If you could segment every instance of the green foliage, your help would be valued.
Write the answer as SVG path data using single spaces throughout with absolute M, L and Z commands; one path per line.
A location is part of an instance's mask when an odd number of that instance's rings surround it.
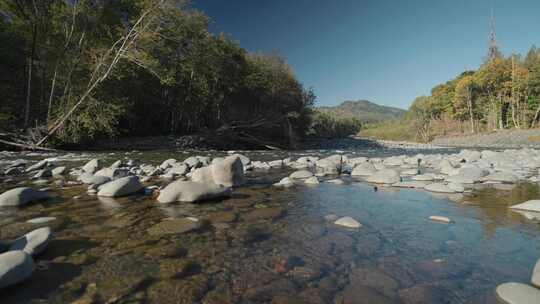
M 524 59 L 517 55 L 512 55 L 508 57 L 496 56 L 487 61 L 476 71 L 466 71 L 446 83 L 435 86 L 432 90 L 430 96 L 419 97 L 414 101 L 409 109 L 405 119 L 398 122 L 392 122 L 369 126 L 361 132 L 365 135 L 388 139 L 429 141 L 439 135 L 446 135 L 450 133 L 471 132 L 507 128 L 526 128 L 535 127 L 540 119 L 540 50 L 533 46 Z
M 408 119 L 403 119 L 399 120 L 394 120 L 371 124 L 364 126 L 360 132 L 360 135 L 364 137 L 377 139 L 399 141 L 417 141 L 416 135 L 416 131 L 412 120 Z
M 361 124 L 359 120 L 355 118 L 338 116 L 327 112 L 315 111 L 313 115 L 313 119 L 308 133 L 311 136 L 317 137 L 334 138 L 342 138 L 348 136 L 357 134 L 361 128 Z
M 112 60 L 110 54 L 119 39 L 131 29 L 142 12 L 152 11 L 137 33 L 137 38 L 120 56 L 118 63 L 107 77 L 73 113 L 57 135 L 56 141 L 67 144 L 85 142 L 104 136 L 129 135 L 137 136 L 171 134 L 182 135 L 228 127 L 256 125 L 250 135 L 286 143 L 305 134 L 310 124 L 312 106 L 316 98 L 311 89 L 305 89 L 295 76 L 290 66 L 278 54 L 250 54 L 225 35 L 214 35 L 208 31 L 208 17 L 188 6 L 185 1 L 171 0 L 161 1 L 63 1 L 59 0 L 33 1 L 38 4 L 34 8 L 31 1 L 0 0 L 0 78 L 0 88 L 5 95 L 0 124 L 12 128 L 23 127 L 24 112 L 28 109 L 32 124 L 50 127 L 73 108 L 88 89 L 93 80 L 106 73 Z M 29 108 L 24 106 L 28 79 L 31 85 Z M 30 80 L 27 74 L 30 61 L 33 74 Z

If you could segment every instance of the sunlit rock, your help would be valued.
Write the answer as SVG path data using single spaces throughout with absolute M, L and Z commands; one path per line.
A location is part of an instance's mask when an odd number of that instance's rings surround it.
M 196 202 L 213 199 L 220 198 L 230 197 L 231 193 L 231 188 L 208 183 L 203 183 L 191 181 L 178 181 L 170 184 L 160 191 L 160 194 L 157 199 L 159 203 L 186 202 Z
M 16 284 L 25 280 L 29 278 L 32 273 L 34 268 L 34 264 L 33 260 L 31 256 L 25 252 L 18 250 L 20 251 L 10 251 L 0 254 L 0 289 Z
M 35 190 L 29 187 L 18 187 L 5 192 L 0 195 L 0 206 L 22 206 L 30 202 L 46 199 L 50 196 L 46 192 Z
M 390 169 L 384 169 L 379 171 L 378 171 L 371 175 L 366 178 L 367 181 L 371 183 L 389 184 L 393 184 L 401 181 L 401 178 L 399 174 L 396 170 Z
M 114 197 L 125 196 L 135 193 L 143 189 L 143 185 L 140 182 L 138 176 L 129 176 L 117 179 L 104 184 L 99 187 L 98 196 Z
M 529 285 L 524 284 L 520 283 L 511 282 L 509 283 L 504 283 L 497 286 L 496 290 L 496 294 L 498 298 L 506 304 L 538 304 L 540 300 L 540 289 L 535 288 Z
M 347 216 L 345 217 L 340 218 L 333 223 L 340 226 L 343 226 L 349 228 L 360 228 L 362 225 L 352 217 Z

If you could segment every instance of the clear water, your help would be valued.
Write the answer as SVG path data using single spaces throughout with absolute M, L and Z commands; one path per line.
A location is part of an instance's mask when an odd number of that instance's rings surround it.
M 493 291 L 498 284 L 509 281 L 528 282 L 535 262 L 540 256 L 540 225 L 508 210 L 508 206 L 539 196 L 538 185 L 521 184 L 511 189 L 480 188 L 470 194 L 455 196 L 437 196 L 423 191 L 379 187 L 377 192 L 371 185 L 345 178 L 345 185 L 321 184 L 317 186 L 297 186 L 286 189 L 276 189 L 270 185 L 290 172 L 284 171 L 251 172 L 248 185 L 235 190 L 231 199 L 195 205 L 189 204 L 160 205 L 151 197 L 139 195 L 118 199 L 101 199 L 86 195 L 86 186 L 58 189 L 51 183 L 53 199 L 19 209 L 2 209 L 0 215 L 0 239 L 9 239 L 41 226 L 24 223 L 28 219 L 40 216 L 55 216 L 58 220 L 49 224 L 55 231 L 55 238 L 44 253 L 36 258 L 37 268 L 30 280 L 0 291 L 1 303 L 170 303 L 495 303 Z M 196 216 L 202 224 L 199 228 L 183 232 L 166 233 L 156 228 L 164 222 Z M 351 216 L 364 225 L 359 230 L 339 227 L 325 219 L 328 215 Z M 184 158 L 177 153 L 134 153 L 125 156 L 157 164 L 168 157 Z M 454 223 L 442 224 L 427 220 L 430 215 L 448 216 Z M 283 157 L 283 153 L 250 154 L 253 160 Z M 7 181 L 3 176 L 0 191 L 15 187 L 21 180 Z M 122 155 L 99 154 L 111 162 Z M 81 162 L 65 162 L 71 167 Z

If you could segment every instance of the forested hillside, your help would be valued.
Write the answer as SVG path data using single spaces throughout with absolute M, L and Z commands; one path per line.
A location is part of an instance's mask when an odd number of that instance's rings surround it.
M 363 123 L 371 123 L 402 118 L 406 111 L 398 108 L 380 105 L 366 100 L 360 100 L 356 101 L 346 101 L 336 106 L 318 107 L 318 110 L 325 112 L 334 114 L 343 117 L 359 119 L 358 120 Z
M 311 108 L 315 100 L 314 92 L 303 87 L 283 58 L 275 54 L 250 54 L 228 36 L 211 34 L 208 29 L 208 17 L 181 1 L 170 0 L 150 1 L 77 1 L 45 0 L 41 1 L 0 0 L 0 130 L 31 132 L 36 143 L 61 145 L 87 143 L 101 137 L 120 136 L 179 135 L 210 132 L 257 146 L 268 144 L 289 146 L 306 133 L 310 125 Z
M 514 54 L 506 57 L 496 51 L 475 71 L 466 71 L 446 83 L 435 86 L 431 91 L 431 95 L 416 98 L 402 121 L 378 125 L 368 130 L 363 130 L 363 135 L 388 139 L 398 139 L 428 141 L 439 135 L 474 133 L 511 128 L 522 129 L 533 128 L 537 126 L 540 116 L 540 50 L 533 46 L 525 56 Z

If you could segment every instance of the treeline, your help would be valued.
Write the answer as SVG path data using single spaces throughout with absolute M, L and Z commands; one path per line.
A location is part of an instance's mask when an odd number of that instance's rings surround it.
M 286 146 L 292 145 L 306 134 L 311 124 L 311 108 L 316 100 L 312 90 L 303 87 L 283 58 L 276 54 L 250 54 L 225 35 L 214 35 L 208 31 L 208 17 L 181 1 L 169 0 L 152 1 L 62 0 L 0 0 L 0 130 L 31 130 L 38 144 L 52 143 L 61 145 L 87 143 L 99 137 L 120 136 L 182 135 L 211 131 L 226 138 L 236 138 L 257 146 L 275 144 Z
M 343 117 L 330 112 L 314 111 L 312 118 L 312 122 L 308 131 L 308 135 L 316 137 L 331 138 L 340 138 L 356 134 L 360 131 L 362 125 L 360 121 L 353 117 Z
M 435 86 L 431 91 L 431 96 L 422 96 L 415 99 L 403 121 L 373 126 L 368 130 L 363 131 L 363 135 L 393 139 L 428 141 L 439 135 L 445 135 L 459 133 L 470 133 L 490 131 L 497 129 L 514 128 L 523 129 L 536 127 L 540 117 L 540 50 L 533 46 L 525 56 L 514 54 L 507 57 L 502 56 L 498 51 L 493 53 L 476 71 L 466 71 L 446 83 Z

